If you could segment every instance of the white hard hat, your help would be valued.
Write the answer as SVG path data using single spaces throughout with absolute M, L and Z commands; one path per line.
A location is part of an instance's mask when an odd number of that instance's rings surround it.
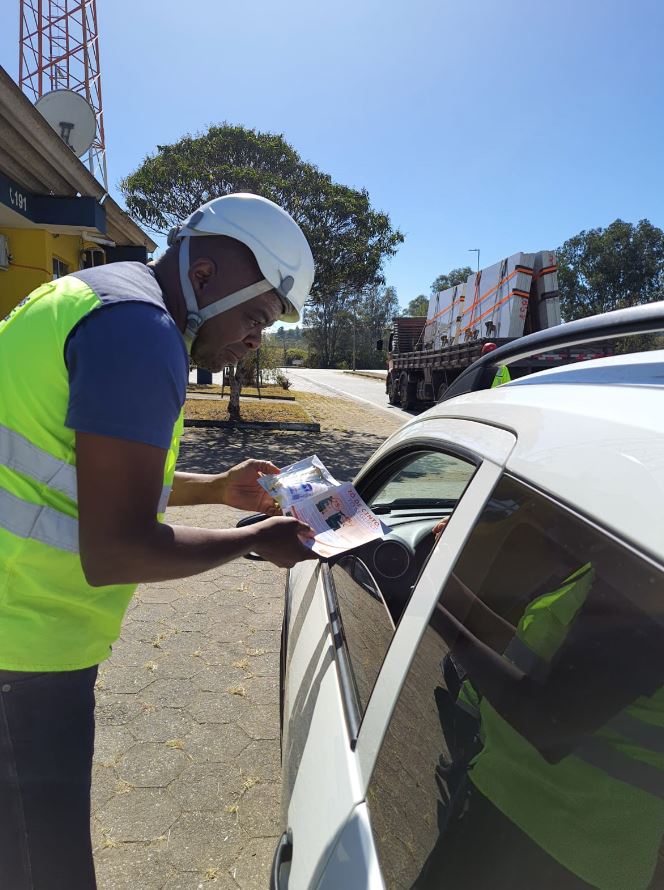
M 180 257 L 180 278 L 188 312 L 186 338 L 190 345 L 200 326 L 210 318 L 272 289 L 278 293 L 286 307 L 282 317 L 284 321 L 299 321 L 314 279 L 314 263 L 311 249 L 300 227 L 289 214 L 272 201 L 254 194 L 236 193 L 211 200 L 194 212 L 181 226 L 171 230 L 168 237 L 169 245 L 181 240 Z M 189 237 L 223 235 L 239 240 L 251 250 L 263 275 L 263 279 L 200 310 L 189 277 Z

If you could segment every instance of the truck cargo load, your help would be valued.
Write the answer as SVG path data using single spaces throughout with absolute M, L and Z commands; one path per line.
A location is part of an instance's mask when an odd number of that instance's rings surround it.
M 555 326 L 561 323 L 555 252 L 550 251 L 516 253 L 469 276 L 466 281 L 431 296 L 426 317 L 395 317 L 389 343 L 386 388 L 390 403 L 411 409 L 417 402 L 430 403 L 439 399 L 453 380 L 480 355 L 487 343 L 501 345 L 523 335 Z M 523 373 L 555 363 L 556 357 L 529 361 Z

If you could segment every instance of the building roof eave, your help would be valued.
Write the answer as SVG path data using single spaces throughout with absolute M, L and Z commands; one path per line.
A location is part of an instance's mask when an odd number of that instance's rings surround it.
M 7 172 L 30 191 L 55 194 L 64 197 L 79 194 L 100 199 L 106 194 L 103 186 L 67 146 L 23 93 L 4 69 L 0 65 L 0 121 L 8 125 L 0 129 L 0 165 L 3 155 L 18 159 Z M 114 199 L 108 196 L 103 205 L 106 211 L 109 237 L 118 243 L 143 246 L 150 252 L 156 249 L 157 243 L 136 224 Z

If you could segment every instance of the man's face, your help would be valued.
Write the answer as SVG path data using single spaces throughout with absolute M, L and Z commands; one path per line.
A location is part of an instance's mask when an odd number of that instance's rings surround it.
M 263 330 L 273 324 L 281 316 L 283 309 L 281 301 L 274 291 L 270 291 L 218 315 L 203 324 L 194 343 L 192 351 L 192 359 L 198 367 L 214 372 L 218 372 L 228 365 L 235 365 L 250 351 L 259 348 Z

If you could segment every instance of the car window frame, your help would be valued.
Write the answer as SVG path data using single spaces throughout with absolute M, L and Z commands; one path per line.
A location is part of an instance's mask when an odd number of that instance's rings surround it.
M 320 579 L 324 595 L 334 646 L 334 657 L 344 716 L 351 751 L 355 751 L 363 721 L 373 695 L 373 689 L 363 713 L 361 708 L 349 651 L 343 628 L 343 621 L 330 569 L 336 563 L 333 559 L 320 561 Z M 443 443 L 432 437 L 422 436 L 407 442 L 402 442 L 392 451 L 385 455 L 378 466 L 369 468 L 365 478 L 370 477 L 369 488 L 365 487 L 363 478 L 356 480 L 355 486 L 365 501 L 368 492 L 377 491 L 391 475 L 407 464 L 407 458 L 420 454 L 433 453 L 445 454 L 463 461 L 473 466 L 473 470 L 465 487 L 450 515 L 454 513 L 471 485 L 485 458 L 463 446 L 457 446 L 450 442 Z M 397 631 L 397 626 L 377 672 L 378 678 L 394 640 Z M 383 605 L 389 616 L 389 610 L 381 594 Z M 429 563 L 430 554 L 421 569 Z M 419 583 L 420 572 L 414 586 Z

